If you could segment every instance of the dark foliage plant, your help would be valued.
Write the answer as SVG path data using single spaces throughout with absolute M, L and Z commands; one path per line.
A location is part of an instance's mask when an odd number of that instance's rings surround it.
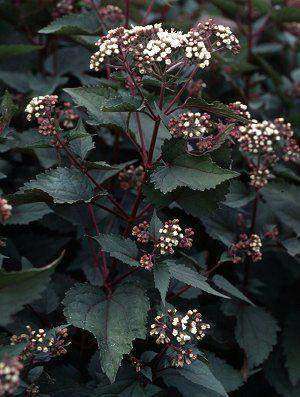
M 300 396 L 299 233 L 299 148 L 298 143 L 300 81 L 299 53 L 300 5 L 298 0 L 181 0 L 133 0 L 105 2 L 94 0 L 1 0 L 0 5 L 0 154 L 0 310 L 0 396 L 86 397 L 91 396 L 181 396 L 185 397 L 256 396 Z

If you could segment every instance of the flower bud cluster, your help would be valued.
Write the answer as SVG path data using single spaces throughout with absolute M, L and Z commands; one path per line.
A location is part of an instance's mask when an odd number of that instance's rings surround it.
M 279 231 L 277 226 L 275 226 L 271 229 L 267 230 L 264 234 L 265 237 L 269 239 L 276 240 L 278 239 L 279 235 Z
M 192 247 L 193 241 L 194 232 L 192 228 L 186 228 L 183 234 L 182 229 L 179 225 L 179 219 L 174 219 L 172 220 L 168 220 L 164 225 L 159 231 L 160 236 L 159 241 L 157 244 L 157 247 L 162 255 L 167 254 L 174 254 L 174 248 L 178 246 L 178 247 L 188 249 Z
M 239 237 L 239 241 L 231 246 L 229 253 L 234 263 L 240 263 L 243 259 L 246 254 L 254 262 L 260 261 L 262 259 L 262 255 L 261 251 L 262 243 L 260 237 L 256 234 L 252 234 L 249 236 L 243 232 Z
M 197 358 L 197 355 L 193 354 L 192 349 L 184 349 L 183 346 L 203 339 L 210 328 L 209 324 L 203 322 L 201 313 L 196 310 L 188 310 L 185 316 L 179 315 L 176 309 L 169 309 L 166 315 L 163 314 L 156 316 L 154 322 L 151 326 L 150 335 L 156 337 L 156 344 L 166 344 L 176 352 L 176 358 L 173 358 L 172 363 L 173 365 L 182 367 L 184 363 L 189 364 Z
M 268 168 L 262 167 L 252 167 L 252 169 L 250 173 L 250 185 L 254 187 L 256 190 L 260 189 L 266 185 L 271 176 L 270 171 Z
M 199 137 L 209 133 L 209 129 L 212 127 L 211 118 L 209 114 L 205 113 L 198 113 L 186 112 L 175 118 L 172 118 L 169 123 L 169 128 L 171 135 L 178 138 L 181 137 L 188 139 L 188 138 Z
M 0 396 L 10 395 L 14 395 L 14 394 L 19 386 L 20 382 L 20 373 L 23 368 L 23 364 L 20 361 L 18 357 L 8 358 L 10 357 L 4 357 L 0 364 Z
M 247 105 L 244 104 L 239 101 L 235 101 L 237 102 L 230 103 L 229 102 L 228 107 L 237 114 L 245 118 L 250 120 L 251 119 L 251 115 L 248 109 Z
M 55 114 L 55 109 L 59 98 L 55 95 L 47 95 L 45 96 L 41 96 L 33 98 L 26 107 L 25 111 L 27 114 L 27 120 L 30 121 L 34 118 L 37 122 L 39 126 L 39 133 L 45 136 L 55 134 L 54 118 Z
M 113 23 L 111 24 L 123 21 L 125 18 L 125 17 L 121 9 L 117 6 L 111 5 L 107 5 L 107 6 L 99 8 L 98 13 L 102 20 L 106 22 Z
M 282 157 L 284 161 L 294 161 L 299 160 L 300 154 L 300 147 L 294 138 L 294 132 L 290 123 L 286 123 L 284 119 L 285 118 L 275 118 L 274 123 L 280 132 L 280 134 L 284 141 L 284 144 L 282 149 L 283 151 L 283 157 Z
M 275 124 L 268 121 L 259 122 L 253 119 L 250 124 L 246 126 L 240 126 L 239 131 L 240 135 L 238 139 L 240 146 L 243 151 L 255 154 L 267 154 L 274 153 L 274 146 L 276 142 L 280 141 L 281 138 L 279 130 L 276 128 Z
M 56 330 L 54 337 L 48 337 L 44 329 L 40 329 L 36 331 L 31 328 L 31 326 L 26 326 L 27 332 L 19 335 L 13 335 L 11 338 L 11 345 L 15 345 L 23 342 L 27 342 L 26 346 L 20 355 L 21 358 L 24 359 L 31 357 L 36 354 L 42 353 L 47 356 L 53 357 L 63 355 L 67 353 L 66 347 L 69 344 L 66 340 L 68 336 L 68 332 L 66 328 Z
M 215 50 L 227 49 L 230 50 L 233 54 L 237 54 L 240 50 L 240 45 L 238 40 L 229 27 L 218 24 L 215 24 L 213 20 L 209 18 L 209 20 L 205 22 L 201 22 L 192 30 L 199 32 L 202 38 L 206 41 L 210 40 L 210 45 L 214 51 Z
M 132 231 L 132 235 L 136 238 L 139 243 L 146 244 L 149 242 L 151 235 L 150 237 L 149 228 L 149 224 L 146 220 L 138 225 L 133 227 Z
M 122 190 L 127 190 L 131 188 L 138 188 L 141 186 L 143 178 L 144 178 L 145 174 L 143 166 L 140 165 L 136 167 L 134 165 L 130 165 L 130 166 L 123 170 L 118 174 L 118 178 L 120 182 L 120 186 Z
M 6 222 L 11 216 L 12 205 L 11 207 L 10 203 L 9 205 L 6 199 L 2 198 L 0 198 L 0 217 L 1 215 L 2 222 Z
M 75 113 L 71 103 L 69 102 L 65 102 L 62 104 L 62 108 L 57 109 L 57 115 L 59 119 L 59 122 L 62 128 L 67 130 L 75 128 L 77 122 L 79 118 L 79 115 Z
M 146 270 L 152 270 L 152 269 L 154 265 L 153 260 L 153 256 L 149 254 L 144 254 L 140 259 L 140 266 Z
M 59 1 L 58 1 L 53 12 L 52 11 L 52 16 L 54 19 L 59 18 L 65 15 L 72 13 L 76 11 L 76 0 L 61 0 Z

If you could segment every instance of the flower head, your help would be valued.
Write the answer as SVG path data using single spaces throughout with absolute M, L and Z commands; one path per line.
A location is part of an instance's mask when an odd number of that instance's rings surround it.
M 6 222 L 11 216 L 11 213 L 12 207 L 5 198 L 0 198 L 0 213 L 2 220 L 2 222 Z

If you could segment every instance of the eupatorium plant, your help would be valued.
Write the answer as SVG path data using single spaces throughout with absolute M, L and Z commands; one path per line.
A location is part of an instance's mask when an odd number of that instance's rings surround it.
M 29 73 L 0 71 L 0 80 L 10 88 L 2 96 L 0 127 L 1 172 L 0 303 L 1 312 L 0 395 L 91 396 L 221 396 L 270 395 L 297 396 L 300 377 L 295 351 L 299 346 L 296 330 L 298 323 L 296 294 L 299 278 L 297 267 L 299 224 L 296 213 L 299 209 L 297 165 L 300 153 L 291 105 L 268 108 L 259 68 L 266 68 L 258 43 L 268 26 L 277 19 L 271 9 L 264 17 L 252 1 L 247 2 L 247 15 L 241 11 L 239 1 L 235 2 L 237 18 L 218 2 L 195 2 L 195 8 L 206 12 L 200 15 L 196 11 L 179 23 L 172 17 L 188 12 L 178 4 L 151 1 L 146 5 L 136 1 L 106 3 L 90 1 L 51 1 L 42 7 L 36 23 L 28 19 L 25 6 L 18 4 L 0 12 L 7 18 L 19 10 L 25 28 L 16 27 L 30 43 L 14 49 L 14 55 L 28 53 Z

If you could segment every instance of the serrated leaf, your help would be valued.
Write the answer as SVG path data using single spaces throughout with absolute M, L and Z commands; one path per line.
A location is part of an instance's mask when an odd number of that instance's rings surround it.
M 188 156 L 184 151 L 184 142 L 179 142 L 174 145 L 174 140 L 165 141 L 163 148 L 164 159 L 169 164 L 161 166 L 158 166 L 151 176 L 151 181 L 154 185 L 156 189 L 160 190 L 164 194 L 172 191 L 179 187 L 187 187 L 193 190 L 198 190 L 202 191 L 213 188 L 225 181 L 238 176 L 238 173 L 230 170 L 223 169 L 213 162 L 211 158 L 207 156 L 197 157 Z
M 163 225 L 163 222 L 158 218 L 156 210 L 153 211 L 153 212 L 149 226 L 149 231 L 152 236 L 156 239 L 158 239 L 160 235 L 159 232 Z
M 97 340 L 99 346 L 101 366 L 103 370 L 109 378 L 112 383 L 115 379 L 116 375 L 124 354 L 129 353 L 132 348 L 132 341 L 137 338 L 145 338 L 147 332 L 146 327 L 147 312 L 149 308 L 149 303 L 144 290 L 138 285 L 128 283 L 117 287 L 110 299 L 106 299 L 103 293 L 96 287 L 86 284 L 77 284 L 67 293 L 63 302 L 65 306 L 64 313 L 67 318 L 73 325 L 84 329 L 93 333 Z
M 133 240 L 124 238 L 118 235 L 106 234 L 102 234 L 93 238 L 97 241 L 104 251 L 109 253 L 113 257 L 131 266 L 139 266 L 139 262 L 137 260 L 138 250 L 137 246 Z
M 205 227 L 206 231 L 211 237 L 220 241 L 228 247 L 232 245 L 236 238 L 236 213 L 232 209 L 223 206 L 217 211 L 213 214 L 208 217 L 206 216 L 202 216 L 201 219 Z
M 163 304 L 165 304 L 165 301 L 170 282 L 171 276 L 168 264 L 164 262 L 158 264 L 157 265 L 156 263 L 153 269 L 153 273 L 155 285 L 159 292 L 160 293 Z
M 228 393 L 232 391 L 237 390 L 243 383 L 243 379 L 241 373 L 230 365 L 225 361 L 216 356 L 212 353 L 207 353 L 206 355 L 210 365 L 213 373 L 223 386 Z
M 16 224 L 23 225 L 27 225 L 31 222 L 36 221 L 42 219 L 46 215 L 53 212 L 45 203 L 36 203 L 24 204 L 18 205 L 13 207 L 12 216 L 5 224 L 18 225 Z
M 279 330 L 276 320 L 262 308 L 250 306 L 242 306 L 237 313 L 237 321 L 235 329 L 235 337 L 240 347 L 247 353 L 248 363 L 250 369 L 259 365 L 267 358 L 277 341 L 277 333 Z
M 48 285 L 50 277 L 54 271 L 57 264 L 62 260 L 63 253 L 58 259 L 46 266 L 41 268 L 34 268 L 26 270 L 14 272 L 8 272 L 3 269 L 0 269 L 0 311 L 1 309 L 0 325 L 4 326 L 13 320 L 12 316 L 23 309 L 24 305 L 28 304 L 40 298 L 42 293 Z
M 212 280 L 216 286 L 228 293 L 241 300 L 245 301 L 251 305 L 254 306 L 254 304 L 241 292 L 233 285 L 221 275 L 215 275 L 212 279 Z
M 94 186 L 85 175 L 75 168 L 65 168 L 59 167 L 57 168 L 38 175 L 37 174 L 36 179 L 25 183 L 21 189 L 16 194 L 24 194 L 32 192 L 39 191 L 46 193 L 53 198 L 54 203 L 66 203 L 70 204 L 78 202 L 90 202 L 94 195 Z
M 122 128 L 126 128 L 126 113 L 122 116 L 121 112 L 134 111 L 141 105 L 138 101 L 130 96 L 126 91 L 119 91 L 107 85 L 99 85 L 97 86 L 70 88 L 64 89 L 73 99 L 77 105 L 86 108 L 87 112 L 90 117 L 89 122 L 92 124 L 107 126 L 116 126 Z
M 300 241 L 299 237 L 297 238 L 292 238 L 285 240 L 281 241 L 282 244 L 290 255 L 294 257 L 300 255 Z
M 231 110 L 228 106 L 218 101 L 215 101 L 211 103 L 209 103 L 202 98 L 196 98 L 198 99 L 191 98 L 184 104 L 183 108 L 195 108 L 213 115 L 229 118 L 240 122 L 248 124 L 249 120 Z
M 91 135 L 87 133 L 87 132 L 81 119 L 77 124 L 76 128 L 68 132 L 67 137 L 67 139 L 71 141 L 69 144 L 70 150 L 83 160 L 85 159 L 88 154 L 95 146 Z
M 174 194 L 174 199 L 187 214 L 191 214 L 192 216 L 200 218 L 205 215 L 206 216 L 214 212 L 218 209 L 221 202 L 224 198 L 229 189 L 228 182 L 224 182 L 216 187 L 215 189 L 201 192 L 199 191 L 194 191 L 186 188 L 184 189 L 180 189 L 177 194 L 176 190 Z
M 198 396 L 209 397 L 222 396 L 226 397 L 228 396 L 222 384 L 215 377 L 207 365 L 198 359 L 190 365 L 184 367 L 179 370 L 173 369 L 167 369 L 161 372 L 161 375 L 167 385 L 175 387 L 181 392 L 184 397 L 194 397 Z
M 179 264 L 174 261 L 165 261 L 168 265 L 169 270 L 171 277 L 172 277 L 184 283 L 192 286 L 208 293 L 221 297 L 230 299 L 231 298 L 217 291 L 210 286 L 207 282 L 207 278 L 193 270 L 181 264 Z
M 296 311 L 291 311 L 288 315 L 285 321 L 283 329 L 283 347 L 284 353 L 286 358 L 285 365 L 288 371 L 289 376 L 291 383 L 295 386 L 300 380 L 300 350 L 299 329 L 300 325 L 299 316 Z
M 227 206 L 231 207 L 232 208 L 239 208 L 244 206 L 248 204 L 252 201 L 253 201 L 255 197 L 255 193 L 250 191 L 246 187 L 244 184 L 237 180 L 233 180 L 230 184 L 230 192 L 226 195 L 226 199 L 223 203 Z
M 40 30 L 39 33 L 46 34 L 65 34 L 69 35 L 86 34 L 91 34 L 96 32 L 99 28 L 99 22 L 95 13 L 93 12 L 86 12 L 84 13 L 72 14 L 66 15 L 53 21 L 50 25 Z
M 14 104 L 11 94 L 7 91 L 5 91 L 5 92 L 1 99 L 0 110 L 0 131 L 9 123 L 12 117 L 17 111 L 18 107 Z
M 300 201 L 299 188 L 295 185 L 290 184 L 281 182 L 271 182 L 262 190 L 262 194 L 267 203 L 271 208 L 282 223 L 293 229 L 295 233 L 299 236 L 300 234 L 300 221 L 299 217 L 300 213 Z

